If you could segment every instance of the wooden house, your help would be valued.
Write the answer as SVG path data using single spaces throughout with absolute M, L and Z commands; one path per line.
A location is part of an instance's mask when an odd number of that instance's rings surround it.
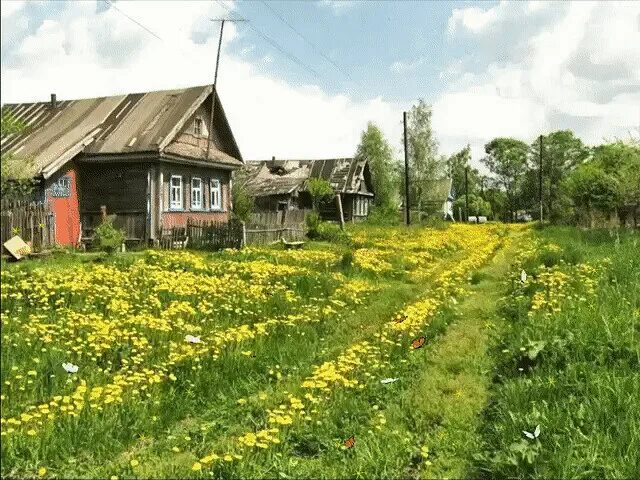
M 247 189 L 254 199 L 257 212 L 261 212 L 312 208 L 312 200 L 307 188 L 307 181 L 312 178 L 326 179 L 340 198 L 345 221 L 357 221 L 367 218 L 374 195 L 368 160 L 352 158 L 336 158 L 334 159 L 306 160 L 285 160 L 253 161 L 247 162 Z M 339 220 L 339 211 L 337 201 L 332 200 L 321 206 L 320 212 L 323 218 L 329 220 Z
M 2 105 L 3 114 L 8 111 L 28 127 L 21 132 L 2 138 L 2 152 L 10 154 L 12 162 L 21 162 L 21 176 L 37 179 L 36 197 L 50 204 L 55 216 L 56 242 L 63 245 L 76 245 L 82 236 L 89 235 L 101 220 L 101 207 L 105 207 L 108 214 L 116 214 L 114 225 L 124 229 L 128 239 L 147 243 L 158 239 L 162 228 L 185 225 L 187 218 L 222 221 L 229 218 L 231 206 L 230 193 L 231 172 L 243 166 L 243 161 L 219 98 L 216 93 L 213 124 L 211 128 L 212 85 L 175 90 L 161 91 L 76 100 L 59 101 L 52 94 L 51 101 Z

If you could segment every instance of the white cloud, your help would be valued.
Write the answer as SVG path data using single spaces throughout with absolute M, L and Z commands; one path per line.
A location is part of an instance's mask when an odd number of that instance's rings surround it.
M 391 64 L 390 69 L 393 72 L 399 74 L 407 73 L 413 71 L 417 69 L 426 63 L 427 58 L 421 57 L 413 61 L 403 62 L 405 61 L 396 61 Z
M 318 6 L 331 9 L 335 15 L 341 15 L 349 11 L 358 6 L 358 2 L 354 0 L 321 0 L 318 2 Z
M 113 8 L 96 13 L 96 2 L 72 2 L 56 18 L 47 19 L 32 33 L 16 38 L 3 62 L 1 90 L 3 102 L 47 100 L 51 92 L 55 92 L 60 100 L 190 86 L 211 83 L 213 75 L 218 27 L 209 22 L 210 35 L 196 42 L 192 33 L 203 30 L 199 19 L 220 16 L 223 12 L 210 2 L 151 3 L 117 1 L 118 9 L 140 22 L 164 40 L 157 39 Z M 260 72 L 259 65 L 252 65 L 239 56 L 222 53 L 219 77 L 219 91 L 235 135 L 245 158 L 290 157 L 316 158 L 354 155 L 361 131 L 369 120 L 377 121 L 395 143 L 400 137 L 401 109 L 377 98 L 358 102 L 341 95 L 329 96 L 317 85 L 295 86 Z M 237 35 L 232 25 L 225 25 L 225 44 Z M 263 65 L 273 60 L 270 54 L 261 55 Z
M 440 76 L 450 80 L 448 89 L 434 104 L 434 128 L 439 132 L 442 146 L 470 142 L 481 157 L 481 145 L 496 136 L 514 136 L 529 142 L 540 133 L 570 127 L 588 143 L 596 143 L 615 136 L 623 136 L 638 123 L 640 112 L 640 35 L 637 24 L 640 2 L 574 2 L 569 4 L 547 3 L 503 2 L 496 6 L 484 9 L 476 7 L 453 11 L 449 21 L 450 39 L 476 43 L 473 60 L 454 62 Z M 481 67 L 477 65 L 477 58 L 482 58 Z M 523 12 L 531 13 L 524 18 Z
M 26 0 L 2 0 L 0 3 L 0 17 L 4 18 L 12 15 L 18 11 L 26 4 Z

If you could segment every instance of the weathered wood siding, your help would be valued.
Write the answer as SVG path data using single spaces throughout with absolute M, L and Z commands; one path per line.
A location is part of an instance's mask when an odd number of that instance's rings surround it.
M 147 201 L 148 197 L 147 186 L 150 163 L 104 163 L 80 163 L 78 167 L 79 177 L 79 194 L 81 219 L 84 235 L 90 235 L 91 230 L 101 223 L 100 208 L 106 206 L 108 215 L 116 214 L 114 225 L 125 230 L 127 238 L 145 240 L 147 233 Z

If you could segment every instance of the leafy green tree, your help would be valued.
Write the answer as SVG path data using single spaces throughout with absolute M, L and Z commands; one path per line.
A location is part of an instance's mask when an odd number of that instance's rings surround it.
M 496 138 L 485 145 L 486 156 L 482 161 L 495 176 L 498 183 L 504 190 L 506 197 L 506 207 L 509 213 L 509 221 L 515 221 L 515 211 L 519 208 L 518 188 L 523 179 L 523 176 L 527 169 L 527 159 L 529 148 L 527 144 L 519 140 L 511 138 Z
M 324 201 L 326 201 L 335 195 L 335 193 L 329 182 L 323 179 L 317 178 L 310 178 L 307 183 L 307 190 L 311 196 L 312 199 L 313 211 L 318 212 L 320 204 Z
M 491 204 L 487 201 L 478 195 L 470 193 L 468 202 L 469 204 L 468 216 L 485 216 L 490 219 L 492 215 Z M 460 211 L 464 212 L 466 204 L 465 195 L 461 195 L 454 201 L 454 215 L 459 221 L 464 219 L 459 218 L 459 213 Z
M 373 187 L 375 193 L 374 202 L 374 206 L 383 211 L 388 212 L 395 212 L 396 206 L 396 199 L 398 183 L 393 158 L 393 151 L 391 147 L 379 127 L 372 122 L 369 122 L 366 129 L 361 133 L 361 140 L 356 153 L 356 158 L 361 159 L 367 159 L 371 170 Z
M 417 104 L 412 107 L 407 116 L 407 138 L 408 154 L 410 167 L 411 203 L 418 206 L 419 210 L 423 209 L 422 204 L 429 195 L 430 185 L 433 185 L 435 180 L 443 176 L 445 172 L 445 161 L 438 153 L 438 144 L 434 136 L 432 128 L 432 108 L 421 98 Z
M 480 172 L 476 169 L 470 167 L 471 155 L 471 150 L 469 144 L 460 151 L 450 156 L 446 162 L 446 169 L 453 182 L 453 189 L 455 196 L 459 198 L 465 194 L 465 169 L 468 169 L 468 183 L 469 193 L 474 192 L 481 194 L 481 186 L 482 182 Z
M 254 199 L 249 193 L 246 186 L 247 182 L 247 175 L 245 170 L 237 170 L 233 175 L 232 189 L 231 190 L 232 195 L 233 213 L 239 219 L 244 222 L 248 222 L 255 207 Z
M 563 207 L 566 203 L 565 199 L 561 198 L 565 192 L 561 189 L 562 181 L 574 168 L 584 162 L 589 156 L 589 150 L 577 136 L 570 130 L 561 130 L 542 136 L 543 197 L 543 207 L 547 218 L 554 223 L 562 220 L 566 216 L 566 211 Z M 533 187 L 526 194 L 526 198 L 539 198 L 537 177 L 539 167 L 540 137 L 531 144 L 531 173 Z
M 35 184 L 34 180 L 29 177 L 25 177 L 24 170 L 30 166 L 31 161 L 28 159 L 16 159 L 10 154 L 3 151 L 0 156 L 0 186 L 2 199 L 23 197 L 29 195 L 33 191 Z M 9 111 L 3 109 L 0 122 L 0 137 L 4 138 L 10 135 L 17 134 L 23 131 L 27 128 L 25 124 L 19 120 Z
M 585 213 L 589 223 L 590 227 L 594 227 L 594 212 L 599 211 L 605 213 L 611 213 L 617 208 L 620 198 L 620 184 L 618 180 L 615 176 L 608 173 L 599 165 L 595 162 L 590 162 L 576 168 L 566 180 L 566 187 L 572 199 L 579 217 Z

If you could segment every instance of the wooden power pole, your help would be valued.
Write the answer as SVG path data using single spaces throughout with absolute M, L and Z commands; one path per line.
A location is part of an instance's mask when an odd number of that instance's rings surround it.
M 543 221 L 543 167 L 542 161 L 543 141 L 543 137 L 544 136 L 540 135 L 539 140 L 539 170 L 538 174 L 539 188 L 539 205 L 540 223 L 544 222 Z
M 405 222 L 407 226 L 410 225 L 410 216 L 409 193 L 409 173 L 408 150 L 407 127 L 407 112 L 403 112 L 404 138 L 405 181 L 405 197 L 404 201 L 405 205 Z
M 209 19 L 214 22 L 220 21 L 221 23 L 219 39 L 214 76 L 214 81 L 212 87 L 212 96 L 210 114 L 210 120 L 208 128 L 208 133 L 207 152 L 206 156 L 208 159 L 212 138 L 215 106 L 216 92 L 217 80 L 221 50 L 221 46 L 222 42 L 224 25 L 226 21 L 233 22 L 244 22 L 248 20 L 244 19 L 228 19 L 222 18 L 220 19 Z
M 468 193 L 469 195 L 468 188 L 468 167 L 469 166 L 465 167 L 465 221 L 469 222 L 469 218 L 468 211 L 469 213 L 468 198 Z

